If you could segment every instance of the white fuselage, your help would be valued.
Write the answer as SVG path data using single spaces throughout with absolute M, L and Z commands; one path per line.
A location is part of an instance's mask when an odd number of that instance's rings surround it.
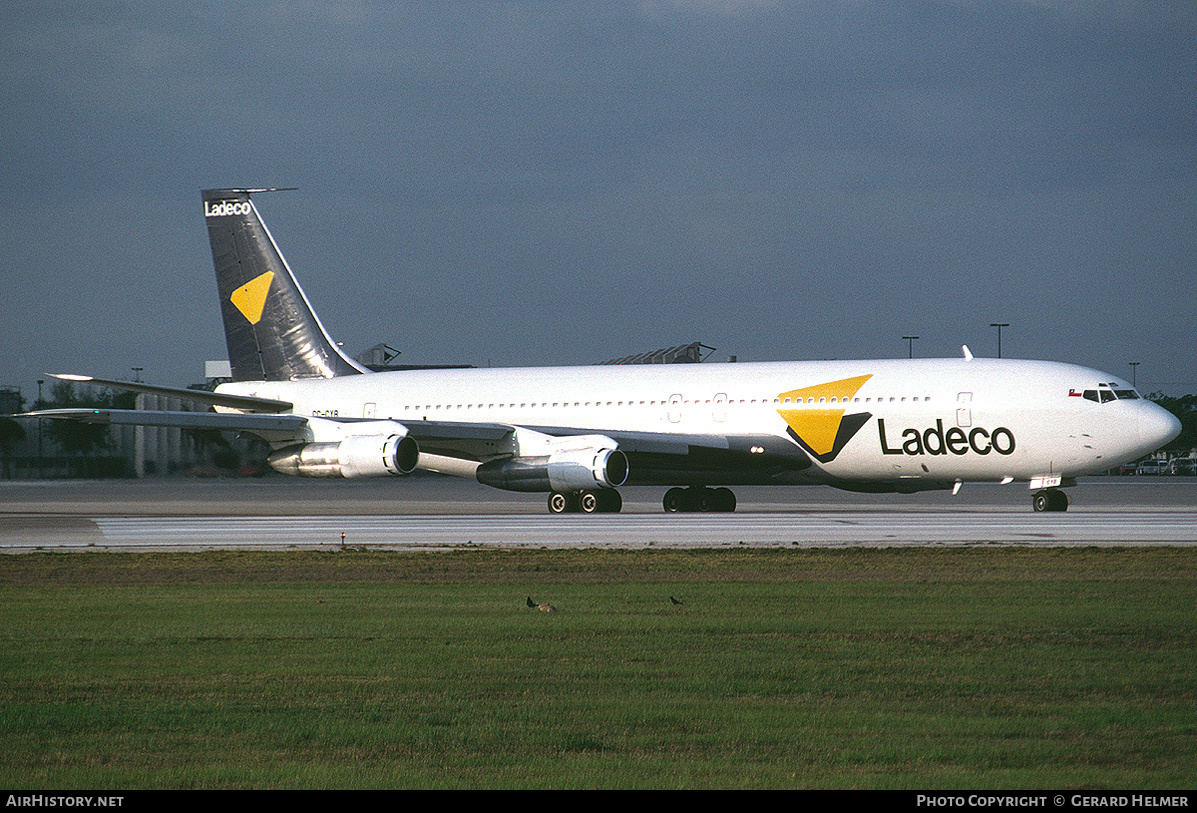
M 1132 391 L 1127 383 L 1092 369 L 1053 362 L 965 358 L 950 359 L 604 366 L 553 368 L 416 370 L 287 382 L 240 382 L 221 386 L 219 391 L 293 402 L 295 414 L 330 418 L 499 424 L 545 431 L 640 432 L 661 435 L 770 437 L 804 449 L 814 457 L 814 470 L 830 480 L 861 482 L 927 479 L 937 481 L 1026 480 L 1047 475 L 1072 476 L 1101 471 L 1149 453 L 1176 434 L 1177 420 L 1159 406 L 1138 397 L 1117 398 L 1111 393 Z M 1080 395 L 1100 388 L 1112 395 L 1104 402 Z

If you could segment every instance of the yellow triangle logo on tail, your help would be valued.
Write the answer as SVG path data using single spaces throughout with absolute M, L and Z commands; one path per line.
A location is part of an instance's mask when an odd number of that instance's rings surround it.
M 267 295 L 274 275 L 272 271 L 267 271 L 249 282 L 233 291 L 230 297 L 231 302 L 245 317 L 252 324 L 256 325 L 261 318 Z
M 829 455 L 837 451 L 835 444 L 848 402 L 872 376 L 864 375 L 782 393 L 777 398 L 784 404 L 788 401 L 796 406 L 777 410 L 795 435 L 817 456 Z

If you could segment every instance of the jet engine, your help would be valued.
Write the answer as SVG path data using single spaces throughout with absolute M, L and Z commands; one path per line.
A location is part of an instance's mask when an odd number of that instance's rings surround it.
M 477 480 L 482 484 L 506 490 L 528 492 L 569 492 L 618 487 L 626 481 L 630 467 L 625 454 L 618 449 L 589 447 L 587 448 L 562 450 L 542 457 L 522 457 L 492 461 L 479 466 L 476 473 Z
M 291 445 L 272 452 L 268 457 L 270 467 L 284 474 L 311 477 L 341 477 L 345 478 L 408 474 L 415 470 L 419 456 L 418 443 L 411 436 L 392 435 L 352 436 L 338 442 L 313 442 Z

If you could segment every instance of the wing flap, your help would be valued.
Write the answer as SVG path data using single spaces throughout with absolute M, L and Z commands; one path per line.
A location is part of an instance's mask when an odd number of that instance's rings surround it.
M 516 427 L 511 425 L 488 423 L 471 423 L 421 420 L 408 422 L 401 421 L 412 437 L 418 440 L 454 440 L 467 441 L 471 440 L 492 441 L 500 441 L 512 433 Z
M 45 410 L 27 413 L 27 417 L 74 420 L 91 423 L 118 425 L 133 425 L 190 428 L 210 428 L 224 430 L 258 432 L 292 432 L 304 426 L 308 422 L 308 417 L 297 415 L 281 415 L 170 411 L 74 408 Z
M 620 449 L 626 452 L 641 452 L 645 453 L 683 455 L 688 454 L 691 447 L 725 450 L 730 448 L 729 437 L 718 435 L 680 434 L 615 430 L 608 428 L 573 428 L 553 426 L 529 426 L 525 428 L 541 433 L 558 437 L 581 435 L 603 435 L 611 438 L 617 442 Z
M 490 423 L 468 423 L 418 420 L 404 423 L 410 436 L 418 442 L 422 454 L 479 462 L 508 454 L 515 426 Z

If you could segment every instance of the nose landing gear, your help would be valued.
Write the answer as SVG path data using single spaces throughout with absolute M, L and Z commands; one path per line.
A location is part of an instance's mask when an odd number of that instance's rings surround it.
M 1057 512 L 1067 511 L 1069 504 L 1069 498 L 1065 492 L 1054 488 L 1049 488 L 1035 493 L 1032 498 L 1032 507 L 1035 512 L 1042 512 L 1046 511 Z

